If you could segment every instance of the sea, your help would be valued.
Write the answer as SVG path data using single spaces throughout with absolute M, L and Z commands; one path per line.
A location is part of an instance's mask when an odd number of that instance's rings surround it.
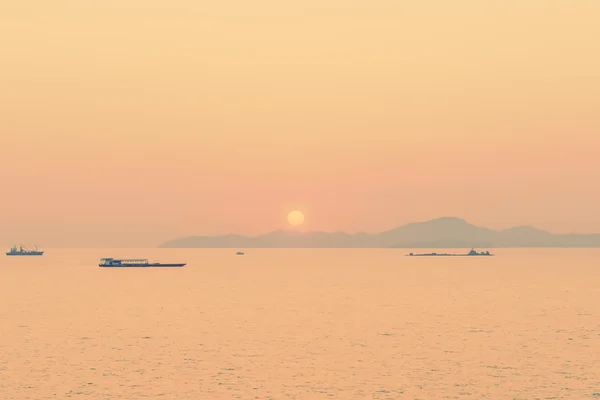
M 406 399 L 410 400 L 467 399 L 529 400 L 542 399 L 600 399 L 600 249 L 491 249 L 495 257 L 405 257 L 412 249 L 47 249 L 43 257 L 0 257 L 0 400 L 91 399 L 95 400 L 182 399 Z M 97 267 L 100 257 L 146 258 L 153 262 L 187 262 L 186 268 L 110 269 Z

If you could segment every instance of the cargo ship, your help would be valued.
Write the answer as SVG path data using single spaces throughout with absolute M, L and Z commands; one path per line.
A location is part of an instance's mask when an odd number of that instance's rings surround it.
M 7 256 L 39 256 L 43 255 L 44 251 L 38 251 L 36 246 L 35 250 L 31 250 L 24 248 L 21 244 L 18 249 L 15 245 L 12 247 L 9 252 L 5 252 Z
M 438 253 L 431 253 L 417 254 L 411 253 L 407 255 L 409 256 L 446 256 L 444 257 L 452 256 L 492 256 L 494 255 L 489 252 L 490 251 L 478 252 L 472 249 L 468 252 L 470 253 L 462 254 Z
M 123 259 L 105 258 L 101 258 L 99 265 L 99 267 L 120 268 L 145 267 L 182 267 L 186 265 L 185 263 L 151 263 L 146 259 Z

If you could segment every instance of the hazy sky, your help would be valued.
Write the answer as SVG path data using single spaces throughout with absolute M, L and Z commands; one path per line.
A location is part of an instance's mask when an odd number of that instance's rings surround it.
M 305 230 L 379 231 L 405 223 L 443 216 L 457 216 L 494 229 L 526 224 L 558 232 L 600 232 L 600 1 L 596 0 L 362 0 L 252 0 L 103 0 L 0 0 L 0 244 L 37 244 L 47 246 L 146 246 L 189 234 L 258 233 L 288 227 L 285 215 L 296 207 L 306 214 Z

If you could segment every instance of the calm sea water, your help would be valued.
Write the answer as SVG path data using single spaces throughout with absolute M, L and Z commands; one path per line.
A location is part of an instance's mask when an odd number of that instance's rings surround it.
M 600 250 L 497 250 L 492 258 L 404 258 L 405 250 L 314 250 L 310 249 L 278 250 L 248 249 L 243 257 L 235 256 L 235 250 L 155 249 L 48 249 L 44 257 L 0 257 L 0 399 L 20 399 L 203 399 L 591 399 L 600 397 Z M 153 261 L 189 263 L 183 269 L 98 269 L 99 257 L 145 257 Z

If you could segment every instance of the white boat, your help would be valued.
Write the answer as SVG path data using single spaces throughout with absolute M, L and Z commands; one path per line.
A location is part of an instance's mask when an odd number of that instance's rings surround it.
M 101 258 L 99 265 L 101 267 L 110 267 L 114 268 L 125 267 L 125 268 L 130 267 L 182 267 L 186 265 L 185 263 L 151 263 L 146 259 L 125 259 L 105 258 Z

